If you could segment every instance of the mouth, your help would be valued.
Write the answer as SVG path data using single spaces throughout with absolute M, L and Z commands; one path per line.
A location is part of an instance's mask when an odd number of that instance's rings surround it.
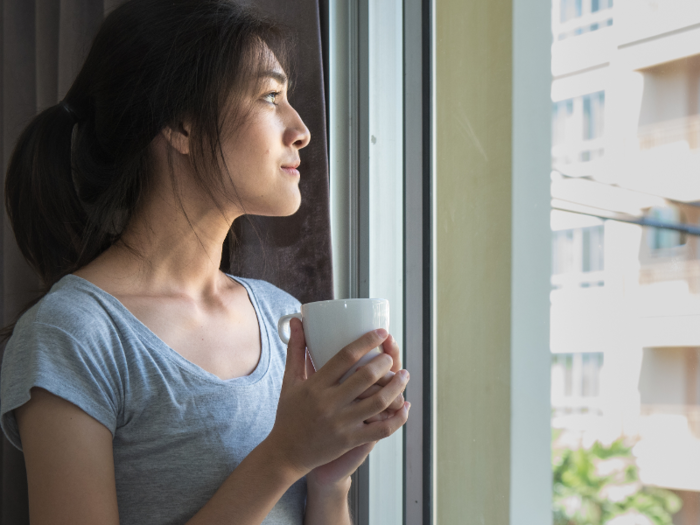
M 296 163 L 281 166 L 281 169 L 286 173 L 290 175 L 297 176 L 301 175 L 300 174 L 297 168 L 299 167 L 300 163 L 298 160 Z

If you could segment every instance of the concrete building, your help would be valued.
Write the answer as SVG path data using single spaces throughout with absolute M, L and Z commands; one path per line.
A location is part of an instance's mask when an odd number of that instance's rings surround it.
M 552 12 L 553 45 L 552 50 L 552 218 L 553 258 L 551 328 L 553 426 L 563 428 L 567 439 L 585 444 L 597 439 L 608 442 L 622 435 L 638 442 L 634 449 L 643 483 L 677 490 L 685 504 L 677 519 L 677 524 L 700 524 L 700 236 L 700 4 L 697 0 L 607 0 L 554 0 Z

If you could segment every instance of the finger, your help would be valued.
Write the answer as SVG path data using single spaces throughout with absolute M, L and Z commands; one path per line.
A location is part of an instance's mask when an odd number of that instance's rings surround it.
M 365 399 L 375 394 L 381 390 L 381 387 L 379 382 L 371 386 L 356 399 L 360 400 Z M 392 403 L 388 409 L 395 411 L 402 407 L 404 400 L 405 402 L 403 395 L 400 394 Z M 394 373 L 390 373 L 393 378 Z
M 363 422 L 366 423 L 371 423 L 377 421 L 382 421 L 387 419 L 393 416 L 396 412 L 395 410 L 386 410 L 374 416 Z
M 393 336 L 389 335 L 382 345 L 383 351 L 392 357 L 393 363 L 391 371 L 395 373 L 402 369 L 401 352 L 399 346 Z
M 306 344 L 302 324 L 300 320 L 293 318 L 290 323 L 290 338 L 287 350 L 287 354 L 285 372 L 283 382 L 304 380 L 306 376 L 305 362 Z
M 389 372 L 392 363 L 390 357 L 383 353 L 378 355 L 366 364 L 357 369 L 339 388 L 338 391 L 343 397 L 349 401 L 353 401 L 363 394 L 366 390 L 374 385 Z
M 394 376 L 396 372 L 391 370 L 381 378 L 378 380 L 376 384 L 380 386 L 386 386 L 391 380 Z M 393 364 L 392 367 L 393 369 Z
M 377 441 L 390 436 L 405 424 L 408 418 L 408 414 L 410 409 L 410 403 L 406 402 L 403 407 L 392 416 L 384 420 L 372 422 L 364 425 L 360 435 L 363 442 Z
M 397 397 L 399 397 L 405 388 L 409 380 L 409 374 L 405 369 L 396 374 L 390 383 L 372 396 L 363 400 L 357 401 L 352 408 L 353 413 L 360 419 L 364 421 L 389 408 Z M 358 373 L 362 370 L 361 368 Z
M 367 333 L 342 349 L 326 363 L 318 373 L 323 375 L 324 381 L 330 385 L 336 385 L 349 369 L 358 362 L 360 358 L 366 354 L 371 350 L 381 345 L 388 335 L 385 329 L 379 329 Z
M 375 383 L 375 384 L 371 386 L 361 394 L 359 395 L 357 399 L 365 399 L 372 396 L 373 395 L 383 388 L 377 383 Z
M 358 397 L 358 399 L 363 399 L 369 397 L 374 394 L 382 388 L 380 387 L 386 386 L 391 380 L 395 374 L 390 371 L 381 378 L 373 385 L 371 386 L 361 394 Z
M 403 394 L 399 394 L 397 398 L 393 400 L 387 409 L 372 417 L 365 421 L 365 423 L 370 423 L 373 421 L 383 421 L 389 418 L 399 411 L 403 405 L 406 400 L 404 399 Z
M 405 401 L 403 394 L 404 393 L 401 393 L 393 400 L 387 409 L 387 410 L 392 411 L 394 412 L 399 410 L 403 405 Z

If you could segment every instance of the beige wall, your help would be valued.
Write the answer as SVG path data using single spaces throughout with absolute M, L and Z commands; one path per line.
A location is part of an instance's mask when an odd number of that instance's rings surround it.
M 512 4 L 510 0 L 469 1 L 459 0 L 440 0 L 435 3 L 436 77 L 436 349 L 437 431 L 436 444 L 436 523 L 441 525 L 464 524 L 506 525 L 509 521 L 511 378 L 511 314 L 512 54 Z

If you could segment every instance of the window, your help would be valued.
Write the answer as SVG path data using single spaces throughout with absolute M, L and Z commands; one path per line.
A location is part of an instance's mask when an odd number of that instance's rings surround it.
M 575 401 L 584 398 L 597 398 L 600 393 L 600 375 L 604 361 L 603 353 L 597 352 L 585 353 L 553 354 L 552 359 L 552 396 L 554 405 L 558 408 L 569 409 L 582 408 Z
M 605 95 L 604 90 L 593 94 L 586 95 L 582 97 L 583 105 L 583 140 L 590 140 L 602 137 L 604 130 L 604 121 Z
M 647 236 L 649 247 L 653 250 L 657 251 L 666 250 L 676 247 L 683 246 L 686 242 L 686 233 L 668 228 L 661 228 L 653 227 L 649 229 Z M 648 215 L 653 220 L 664 223 L 677 224 L 685 222 L 681 211 L 675 207 L 655 207 L 650 210 Z
M 560 0 L 553 5 L 559 9 L 558 22 L 554 24 L 553 31 L 557 40 L 564 40 L 568 38 L 593 32 L 613 24 L 613 19 L 610 10 L 613 6 L 613 0 Z
M 567 164 L 587 162 L 602 158 L 604 154 L 603 140 L 605 132 L 605 91 L 598 91 L 584 95 L 553 102 L 552 111 L 552 155 L 554 167 L 560 167 Z
M 602 285 L 603 276 L 591 278 L 580 274 L 585 273 L 602 272 L 604 268 L 604 226 L 596 226 L 556 231 L 552 232 L 552 270 L 555 287 L 561 286 L 565 279 L 567 283 L 574 282 L 576 286 L 585 287 Z
M 561 192 L 555 175 L 552 180 L 554 207 L 569 212 L 566 222 L 552 220 L 552 280 L 550 320 L 552 427 L 556 430 L 553 445 L 556 453 L 586 454 L 597 440 L 605 451 L 611 442 L 624 443 L 626 448 L 618 454 L 639 473 L 626 480 L 637 487 L 623 500 L 609 499 L 630 522 L 700 523 L 700 474 L 688 464 L 700 456 L 700 378 L 698 374 L 700 282 L 700 188 L 697 183 L 700 52 L 695 44 L 676 37 L 696 30 L 700 14 L 698 2 L 666 2 L 651 0 L 614 4 L 606 0 L 582 0 L 581 17 L 562 22 L 573 10 L 565 1 L 552 1 L 552 102 L 555 106 L 552 147 L 553 168 L 576 190 Z M 563 510 L 554 523 L 591 522 L 566 510 L 566 498 L 586 500 L 585 488 L 555 482 L 555 508 Z M 654 494 L 666 501 L 658 515 L 633 505 L 635 498 Z M 574 107 L 564 133 L 560 105 L 570 99 Z M 574 218 L 605 221 L 598 228 L 576 224 Z M 592 34 L 560 43 L 563 36 L 595 30 Z M 601 523 L 618 523 L 618 515 L 593 519 Z
M 568 22 L 566 21 L 582 16 L 582 0 L 561 0 L 561 22 Z
M 591 12 L 596 12 L 600 10 L 612 8 L 613 6 L 613 0 L 591 0 Z
M 336 297 L 382 297 L 390 300 L 390 330 L 404 351 L 404 366 L 412 372 L 406 396 L 411 403 L 411 428 L 405 427 L 377 445 L 353 477 L 350 499 L 356 525 L 407 525 L 430 523 L 432 508 L 431 476 L 432 442 L 423 428 L 432 428 L 431 404 L 423 404 L 424 391 L 430 388 L 431 331 L 431 267 L 424 262 L 431 249 L 432 196 L 423 190 L 432 179 L 430 163 L 431 70 L 423 65 L 432 55 L 431 5 L 421 0 L 398 2 L 349 1 L 328 3 L 329 29 L 329 120 L 331 215 L 335 292 Z
M 563 143 L 566 141 L 567 129 L 572 126 L 571 119 L 573 112 L 573 99 L 571 99 L 553 103 L 552 118 L 552 139 L 555 146 Z

